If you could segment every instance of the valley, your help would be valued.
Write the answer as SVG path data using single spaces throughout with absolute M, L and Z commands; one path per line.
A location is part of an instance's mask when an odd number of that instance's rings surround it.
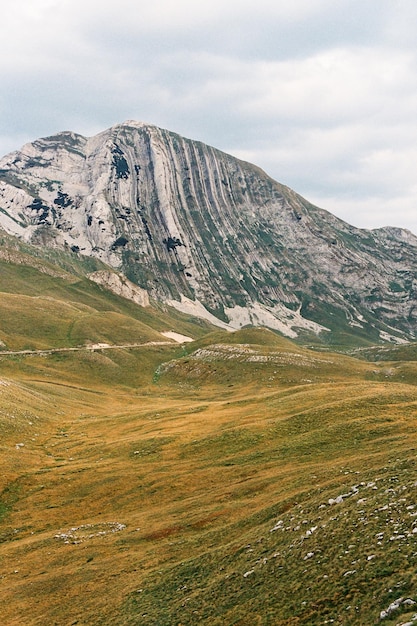
M 416 237 L 407 231 L 389 228 L 367 231 L 348 226 L 273 180 L 260 170 L 211 148 L 149 125 L 129 121 L 89 139 L 68 132 L 37 141 L 0 160 L 0 623 L 6 626 L 194 626 L 280 626 L 337 624 L 341 626 L 411 626 L 417 623 L 417 453 Z
M 3 624 L 323 624 L 379 624 L 381 612 L 400 599 L 382 623 L 400 624 L 414 616 L 416 545 L 417 451 L 415 367 L 412 362 L 372 363 L 335 353 L 311 352 L 265 329 L 249 329 L 231 333 L 212 330 L 193 343 L 155 345 L 38 355 L 0 355 L 1 458 L 0 579 L 2 598 L 0 617 Z

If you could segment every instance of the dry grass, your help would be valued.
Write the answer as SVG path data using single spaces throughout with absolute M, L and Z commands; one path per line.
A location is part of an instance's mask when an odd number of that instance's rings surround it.
M 0 262 L 0 339 L 10 348 L 69 346 L 92 342 L 129 343 L 161 339 L 158 331 L 173 329 L 200 339 L 191 344 L 44 355 L 0 357 L 0 623 L 7 625 L 108 625 L 251 624 L 378 624 L 381 611 L 400 598 L 417 600 L 415 532 L 417 507 L 416 366 L 415 362 L 368 363 L 340 355 L 308 351 L 264 329 L 208 333 L 208 327 L 178 314 L 152 308 L 143 309 L 107 293 L 83 278 Z M 413 605 L 401 603 L 384 619 L 384 625 L 414 621 Z
M 385 493 L 395 478 L 395 488 L 411 487 L 415 480 L 417 387 L 400 382 L 400 370 L 386 378 L 386 367 L 334 355 L 318 355 L 274 339 L 273 345 L 251 346 L 257 355 L 286 354 L 287 363 L 226 358 L 228 349 L 214 359 L 187 355 L 151 379 L 159 364 L 176 356 L 173 347 L 122 351 L 108 361 L 88 362 L 73 354 L 58 362 L 54 357 L 0 360 L 0 367 L 10 384 L 0 386 L 1 472 L 1 588 L 0 621 L 4 624 L 195 624 L 323 624 L 326 618 L 340 624 L 377 624 L 379 613 L 396 593 L 387 591 L 404 578 L 408 584 L 397 593 L 417 598 L 411 571 L 415 561 L 413 549 L 402 546 L 407 562 L 397 558 L 399 544 L 387 540 L 381 548 L 374 539 L 380 527 L 370 513 L 391 501 L 404 508 L 403 523 L 412 528 L 405 504 L 398 504 L 402 493 Z M 349 491 L 353 484 L 379 479 L 385 488 L 377 491 L 364 487 L 334 508 L 327 501 Z M 307 528 L 322 528 L 308 540 L 303 538 Z M 280 519 L 289 531 L 270 532 Z M 303 560 L 309 551 L 325 556 Z M 389 574 L 381 575 L 384 560 L 389 563 Z M 344 575 L 351 568 L 361 572 L 360 581 L 355 574 Z M 350 565 L 356 558 L 363 558 L 360 568 Z M 367 562 L 371 547 L 378 556 Z

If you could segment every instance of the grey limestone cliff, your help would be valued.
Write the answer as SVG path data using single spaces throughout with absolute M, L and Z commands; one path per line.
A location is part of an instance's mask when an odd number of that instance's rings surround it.
M 417 238 L 406 230 L 386 228 L 372 231 L 355 228 L 311 204 L 290 189 L 274 181 L 260 169 L 213 148 L 151 125 L 127 121 L 89 139 L 68 131 L 30 143 L 0 160 L 0 226 L 33 244 L 71 248 L 75 254 L 92 255 L 108 263 L 156 299 L 170 303 L 180 309 L 216 320 L 217 324 L 237 328 L 246 324 L 264 324 L 293 337 L 302 332 L 329 334 L 329 330 L 361 336 L 401 341 L 414 338 L 417 330 Z

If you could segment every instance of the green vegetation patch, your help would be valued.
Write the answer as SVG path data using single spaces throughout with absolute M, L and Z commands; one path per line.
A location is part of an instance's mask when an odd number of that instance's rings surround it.
M 12 509 L 14 504 L 18 501 L 21 489 L 20 482 L 21 481 L 17 480 L 7 484 L 6 486 L 0 494 L 0 522 L 3 522 Z M 0 535 L 0 542 L 1 540 L 1 533 Z
M 160 458 L 164 447 L 174 441 L 176 437 L 155 437 L 147 439 L 141 440 L 135 444 L 133 444 L 131 455 L 136 459 L 141 461 L 146 460 L 150 460 L 154 461 Z
M 217 435 L 199 439 L 193 442 L 182 445 L 181 457 L 185 459 L 191 457 L 196 457 L 201 460 L 224 461 L 233 458 L 238 453 L 252 449 L 260 443 L 264 439 L 264 434 L 247 429 L 234 429 Z
M 346 626 L 377 625 L 385 614 L 384 624 L 391 625 L 406 622 L 416 611 L 417 594 L 416 511 L 416 469 L 415 457 L 406 462 L 390 462 L 378 472 L 346 472 L 350 482 L 323 490 L 312 490 L 286 510 L 268 509 L 265 516 L 254 515 L 242 529 L 238 538 L 238 526 L 229 534 L 237 538 L 226 545 L 216 544 L 216 532 L 212 532 L 205 542 L 212 547 L 173 566 L 168 566 L 141 581 L 141 589 L 131 595 L 124 607 L 123 624 L 156 624 L 161 625 L 202 623 L 211 625 L 256 623 L 264 625 L 337 623 Z

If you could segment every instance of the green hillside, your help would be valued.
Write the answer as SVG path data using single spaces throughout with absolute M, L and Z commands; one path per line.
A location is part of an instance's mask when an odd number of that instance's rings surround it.
M 0 623 L 7 625 L 81 624 L 85 626 L 182 625 L 316 625 L 330 623 L 348 626 L 417 624 L 417 362 L 412 360 L 413 350 L 401 352 L 401 360 L 369 361 L 342 354 L 309 350 L 265 329 L 244 329 L 233 334 L 215 330 L 205 323 L 153 305 L 144 309 L 89 282 L 83 267 L 54 259 L 33 261 L 27 249 L 12 261 L 1 260 L 0 281 L 0 415 Z M 179 345 L 160 334 L 169 329 L 194 338 L 195 342 Z
M 116 295 L 92 282 L 83 274 L 73 274 L 63 271 L 60 267 L 14 251 L 12 263 L 0 259 L 0 340 L 6 350 L 44 349 L 82 346 L 93 343 L 126 344 L 167 340 L 160 333 L 174 327 L 182 334 L 197 337 L 211 330 L 212 326 L 199 320 L 190 318 L 172 309 L 168 312 L 155 304 L 149 307 L 140 307 L 128 300 Z

